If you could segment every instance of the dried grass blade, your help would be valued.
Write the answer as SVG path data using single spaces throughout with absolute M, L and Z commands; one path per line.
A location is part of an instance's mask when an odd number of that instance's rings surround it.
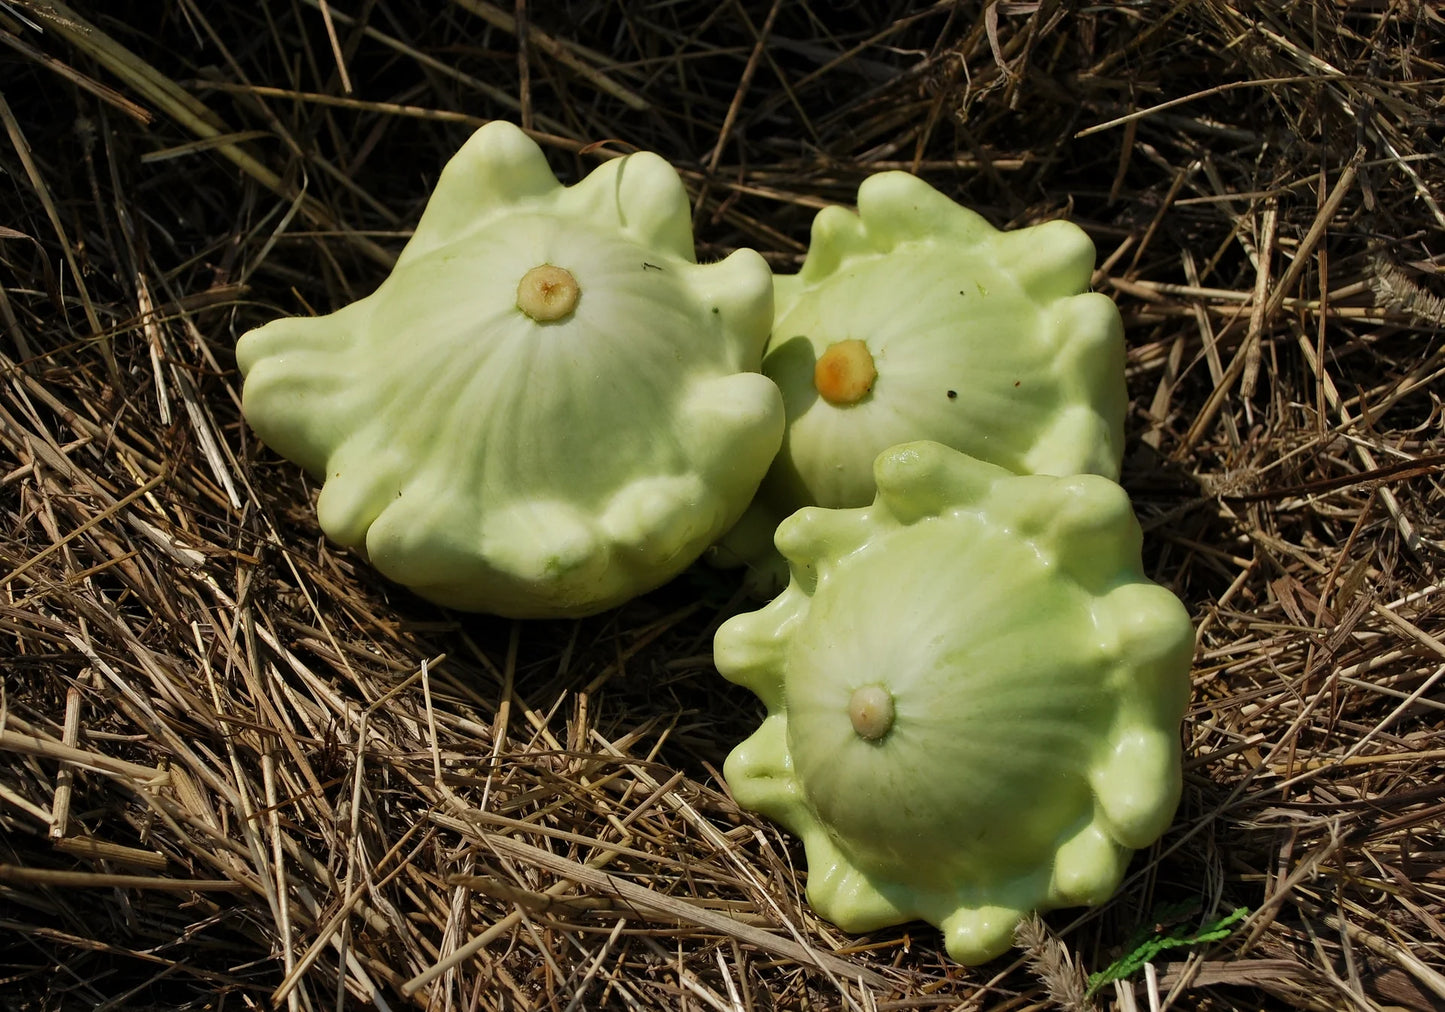
M 599 90 L 625 103 L 634 110 L 645 112 L 653 108 L 652 103 L 642 96 L 615 81 L 590 63 L 610 63 L 603 55 L 569 44 L 565 44 L 534 26 L 527 26 L 527 42 L 578 74 Z M 479 17 L 503 31 L 516 35 L 518 30 L 516 18 L 484 0 L 451 0 L 455 5 Z
M 889 981 L 870 971 L 860 972 L 857 966 L 830 954 L 801 944 L 793 940 L 740 922 L 728 916 L 653 890 L 513 839 L 490 833 L 481 833 L 482 839 L 489 847 L 525 860 L 530 864 L 547 869 L 577 884 L 616 896 L 643 912 L 715 931 L 804 965 L 824 968 L 847 979 L 862 979 L 871 986 L 887 987 Z
M 60 75 L 143 125 L 149 125 L 154 118 L 151 112 L 108 86 L 97 81 L 63 62 L 35 48 L 11 32 L 0 30 L 0 42 L 10 46 L 28 58 Z M 32 23 L 37 30 L 42 29 Z
M 145 61 L 57 0 L 51 0 L 46 7 L 36 10 L 50 28 L 134 88 L 179 124 L 205 140 L 236 132 L 228 129 L 215 113 Z M 309 198 L 302 201 L 303 214 L 319 228 L 345 231 L 350 242 L 374 261 L 388 267 L 394 262 L 394 256 L 369 239 L 344 229 L 319 201 Z M 282 198 L 291 199 L 296 194 L 277 174 L 234 143 L 224 143 L 216 149 L 245 173 Z
M 167 877 L 84 872 L 20 867 L 0 863 L 0 881 L 15 884 L 37 885 L 61 888 L 103 888 L 195 892 L 248 892 L 248 886 L 231 880 L 191 879 Z
M 3 124 L 30 183 L 61 245 L 62 252 L 78 290 L 92 337 L 97 340 L 112 380 L 119 383 L 119 368 L 115 361 L 109 337 L 105 335 L 99 316 L 76 257 L 76 250 L 64 226 L 44 176 L 35 162 L 32 150 L 21 127 L 4 95 L 0 92 L 0 120 Z
M 8 751 L 64 761 L 81 768 L 130 779 L 140 786 L 158 786 L 168 782 L 169 774 L 163 770 L 132 763 L 82 749 L 64 745 L 62 742 L 19 731 L 5 729 L 0 731 L 0 752 Z M 12 715 L 9 722 L 18 723 Z

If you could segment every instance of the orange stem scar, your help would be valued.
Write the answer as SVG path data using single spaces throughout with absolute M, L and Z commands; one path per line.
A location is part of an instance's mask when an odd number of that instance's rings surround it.
M 869 393 L 877 377 L 873 358 L 863 340 L 852 339 L 834 343 L 817 359 L 814 371 L 814 385 L 819 394 L 832 405 L 844 406 L 856 403 Z

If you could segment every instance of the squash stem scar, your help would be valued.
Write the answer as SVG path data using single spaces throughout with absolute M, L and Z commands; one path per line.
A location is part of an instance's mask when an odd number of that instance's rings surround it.
M 573 275 L 566 269 L 549 264 L 542 264 L 531 269 L 524 274 L 518 286 L 516 302 L 517 308 L 537 322 L 553 322 L 569 316 L 575 308 L 580 296 L 580 289 Z

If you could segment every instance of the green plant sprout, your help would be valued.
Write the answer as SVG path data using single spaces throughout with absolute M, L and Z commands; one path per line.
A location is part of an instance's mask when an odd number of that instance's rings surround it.
M 1127 953 L 1104 969 L 1089 976 L 1086 997 L 1092 997 L 1104 986 L 1114 981 L 1130 978 L 1161 953 L 1168 950 L 1222 941 L 1236 930 L 1234 926 L 1248 917 L 1251 912 L 1248 907 L 1237 907 L 1230 913 L 1207 924 L 1194 933 L 1184 933 L 1184 925 L 1175 925 L 1171 931 L 1160 924 L 1172 919 L 1170 912 L 1178 913 L 1179 907 L 1164 907 L 1155 910 L 1156 915 L 1149 924 L 1137 930 L 1126 945 Z

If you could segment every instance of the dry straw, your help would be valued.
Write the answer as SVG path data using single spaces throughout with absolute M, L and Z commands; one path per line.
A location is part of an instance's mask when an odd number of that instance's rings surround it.
M 908 1009 L 1169 1008 L 1434 1009 L 1445 1003 L 1445 592 L 1442 588 L 1445 197 L 1445 21 L 1430 2 L 811 3 L 400 3 L 389 0 L 76 5 L 0 2 L 4 73 L 0 269 L 0 1006 L 21 1009 Z M 309 480 L 258 444 L 238 420 L 235 336 L 275 315 L 328 311 L 371 289 L 402 245 L 441 163 L 472 126 L 498 116 L 523 123 L 569 179 L 615 153 L 648 147 L 678 164 L 691 190 L 703 258 L 747 244 L 794 269 L 816 208 L 849 199 L 869 171 L 910 168 L 1004 226 L 1069 215 L 1100 245 L 1097 287 L 1117 298 L 1128 324 L 1131 415 L 1125 478 L 1146 526 L 1148 571 L 1187 601 L 1199 628 L 1182 810 L 1108 906 L 1029 923 L 1017 958 L 972 971 L 949 964 L 932 929 L 912 925 L 849 938 L 808 912 L 796 842 L 732 805 L 715 769 L 758 719 L 756 703 L 710 670 L 710 632 L 741 604 L 729 579 L 700 572 L 613 613 L 582 622 L 517 624 L 442 612 L 384 583 L 318 535 Z M 1137 930 L 1181 940 L 1243 905 L 1251 912 L 1225 940 L 1173 948 L 1086 999 L 1083 978 L 1113 962 Z

